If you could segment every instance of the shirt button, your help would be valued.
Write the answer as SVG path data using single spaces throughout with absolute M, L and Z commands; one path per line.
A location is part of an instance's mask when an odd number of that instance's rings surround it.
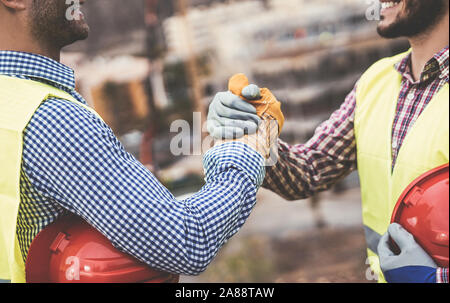
M 398 146 L 397 142 L 393 142 L 392 147 L 395 149 L 397 149 Z
M 408 94 L 407 98 L 410 102 L 411 101 L 415 99 L 415 97 L 414 93 L 409 93 L 411 94 Z

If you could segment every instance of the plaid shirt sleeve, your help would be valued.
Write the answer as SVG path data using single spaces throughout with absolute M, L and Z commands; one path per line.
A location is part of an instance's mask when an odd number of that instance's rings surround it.
M 437 269 L 436 282 L 439 283 L 449 283 L 449 268 L 439 268 Z
M 156 269 L 180 274 L 193 275 L 201 273 L 212 260 L 220 248 L 244 223 L 256 202 L 256 193 L 264 178 L 264 158 L 245 144 L 234 142 L 214 147 L 203 157 L 207 183 L 197 194 L 183 201 L 177 200 L 150 172 L 125 150 L 107 125 L 91 112 L 73 103 L 56 99 L 45 101 L 34 115 L 24 133 L 23 169 L 32 184 L 48 201 L 82 217 L 110 240 L 115 247 L 132 255 Z
M 340 108 L 331 115 L 330 119 L 323 123 L 317 128 L 314 136 L 305 144 L 291 146 L 280 140 L 279 145 L 279 158 L 276 166 L 268 167 L 263 187 L 271 190 L 288 200 L 298 200 L 307 198 L 317 192 L 328 189 L 339 180 L 347 175 L 356 168 L 356 144 L 354 132 L 354 116 L 356 104 L 356 85 Z

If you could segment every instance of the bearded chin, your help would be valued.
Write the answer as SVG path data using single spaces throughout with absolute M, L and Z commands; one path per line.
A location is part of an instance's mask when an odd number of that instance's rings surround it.
M 68 21 L 66 24 L 66 29 L 65 33 L 62 33 L 62 36 L 66 36 L 65 46 L 74 43 L 74 42 L 87 39 L 89 34 L 89 28 L 86 23 L 85 23 L 81 21 Z
M 379 35 L 385 38 L 393 38 L 404 37 L 411 38 L 419 36 L 433 29 L 435 25 L 439 23 L 448 9 L 448 0 L 428 0 L 424 1 L 420 0 L 404 0 L 406 7 L 404 16 L 399 16 L 393 23 L 387 26 L 378 26 L 377 30 Z
M 31 31 L 34 37 L 43 44 L 57 48 L 62 48 L 77 41 L 86 39 L 88 37 L 89 29 L 84 20 L 66 20 L 66 5 L 58 0 L 40 0 L 40 2 L 33 2 L 34 7 L 31 11 L 30 22 Z M 55 1 L 58 1 L 57 5 Z

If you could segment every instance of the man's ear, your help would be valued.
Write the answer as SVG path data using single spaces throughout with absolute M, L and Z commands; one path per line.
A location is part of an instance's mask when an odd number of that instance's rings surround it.
M 0 6 L 3 6 L 10 10 L 16 11 L 17 10 L 22 10 L 26 9 L 28 2 L 34 1 L 32 0 L 0 0 Z

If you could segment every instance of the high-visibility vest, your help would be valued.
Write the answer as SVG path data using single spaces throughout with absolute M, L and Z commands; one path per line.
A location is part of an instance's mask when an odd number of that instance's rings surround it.
M 34 113 L 45 100 L 51 97 L 55 97 L 76 103 L 95 113 L 92 109 L 79 102 L 66 92 L 45 84 L 36 81 L 26 80 L 0 75 L 0 280 L 11 280 L 11 282 L 25 282 L 25 267 L 16 234 L 17 219 L 20 201 L 20 175 L 23 145 L 23 133 Z
M 377 247 L 380 237 L 387 231 L 394 208 L 401 194 L 412 181 L 424 173 L 434 168 L 449 162 L 449 90 L 448 83 L 436 94 L 410 129 L 400 149 L 394 168 L 392 170 L 392 128 L 396 113 L 402 78 L 401 74 L 393 66 L 408 54 L 404 53 L 394 57 L 384 59 L 376 63 L 363 75 L 358 84 L 356 98 L 355 125 L 354 123 L 357 148 L 357 161 L 361 187 L 363 220 L 365 228 L 369 259 L 372 270 L 378 275 L 380 282 L 386 282 L 380 269 L 377 253 Z

